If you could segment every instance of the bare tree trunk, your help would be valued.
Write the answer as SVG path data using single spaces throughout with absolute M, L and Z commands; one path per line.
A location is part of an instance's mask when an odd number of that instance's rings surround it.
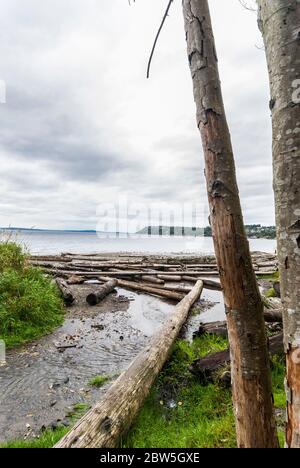
M 207 0 L 183 0 L 183 8 L 188 48 L 188 55 L 194 88 L 194 95 L 197 108 L 197 120 L 204 149 L 207 185 L 210 210 L 210 218 L 213 234 L 215 249 L 226 306 L 229 338 L 231 351 L 233 397 L 236 421 L 238 446 L 248 448 L 269 447 L 273 448 L 278 446 L 273 410 L 270 369 L 263 315 L 263 306 L 252 265 L 248 242 L 245 233 L 235 172 L 235 166 L 230 135 L 226 119 L 222 96 L 216 52 L 208 4 Z
M 284 320 L 284 340 L 287 359 L 287 393 L 288 419 L 286 439 L 288 447 L 300 448 L 300 256 L 300 104 L 300 5 L 299 0 L 259 0 L 259 25 L 264 38 L 269 72 L 271 95 L 270 107 L 272 111 L 273 133 L 273 148 L 274 186 L 276 209 L 276 217 L 281 294 L 284 308 L 283 316 Z

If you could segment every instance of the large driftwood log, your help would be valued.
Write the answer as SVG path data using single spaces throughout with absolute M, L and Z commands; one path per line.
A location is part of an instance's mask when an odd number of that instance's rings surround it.
M 142 281 L 148 281 L 146 282 L 160 285 L 164 285 L 164 280 L 163 280 L 158 276 L 159 277 L 151 276 L 141 276 Z
M 148 286 L 142 283 L 137 283 L 135 282 L 118 279 L 118 285 L 130 290 L 143 292 L 170 299 L 177 301 L 181 301 L 185 295 L 179 293 L 166 290 L 158 287 L 158 285 Z M 110 278 L 102 276 L 98 279 L 106 281 Z
M 193 283 L 194 283 L 199 280 L 203 281 L 205 289 L 215 290 L 222 291 L 222 287 L 220 283 L 220 282 L 215 281 L 202 278 L 195 278 L 187 275 L 183 275 L 185 276 L 182 276 L 182 281 Z
M 203 286 L 202 282 L 198 282 L 193 289 L 176 307 L 174 313 L 160 330 L 152 339 L 148 346 L 136 357 L 128 369 L 118 378 L 98 404 L 86 414 L 64 438 L 57 444 L 55 448 L 110 448 L 117 447 L 121 438 L 129 429 L 160 371 L 168 358 L 175 340 L 187 318 L 192 305 L 200 298 Z
M 118 284 L 118 280 L 114 279 L 107 282 L 102 286 L 95 292 L 88 295 L 86 299 L 87 303 L 92 306 L 96 305 L 100 302 L 108 295 L 114 291 Z
M 157 274 L 157 278 L 164 281 L 169 282 L 180 282 L 181 280 L 181 276 L 173 275 L 175 276 L 163 274 L 159 274 L 158 276 Z
M 75 298 L 67 284 L 62 278 L 57 278 L 56 277 L 55 282 L 60 291 L 62 297 L 64 301 L 67 305 L 71 305 L 75 300 Z

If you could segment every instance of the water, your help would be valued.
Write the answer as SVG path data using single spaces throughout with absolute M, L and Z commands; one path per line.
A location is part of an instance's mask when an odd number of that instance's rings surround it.
M 133 253 L 133 252 L 154 254 L 169 253 L 175 253 L 209 255 L 214 253 L 212 238 L 196 237 L 163 237 L 133 236 L 125 238 L 116 238 L 98 237 L 96 233 L 51 232 L 52 231 L 36 232 L 20 231 L 17 235 L 17 240 L 25 245 L 32 254 L 59 254 L 63 252 L 80 253 L 89 253 L 122 252 Z M 258 251 L 274 253 L 276 249 L 276 241 L 264 239 L 249 239 L 250 245 L 252 251 Z

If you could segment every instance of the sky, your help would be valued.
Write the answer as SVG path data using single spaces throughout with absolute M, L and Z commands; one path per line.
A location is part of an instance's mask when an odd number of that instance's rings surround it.
M 203 225 L 207 225 L 207 205 L 202 147 L 196 123 L 192 84 L 187 59 L 181 0 L 175 0 L 159 41 L 153 62 L 150 80 L 146 79 L 147 62 L 154 38 L 166 6 L 167 0 L 138 0 L 130 6 L 127 0 L 5 0 L 0 0 L 0 80 L 6 84 L 6 103 L 1 103 L 0 161 L 1 169 L 0 200 L 0 227 L 10 226 L 58 229 L 95 229 L 112 204 L 126 203 L 132 207 L 175 206 L 197 204 L 203 216 Z M 274 209 L 272 186 L 271 131 L 268 79 L 264 53 L 255 13 L 245 10 L 237 0 L 210 0 L 211 11 L 217 47 L 226 111 L 233 141 L 242 206 L 246 223 L 274 224 Z M 183 224 L 190 225 L 191 221 L 186 217 Z

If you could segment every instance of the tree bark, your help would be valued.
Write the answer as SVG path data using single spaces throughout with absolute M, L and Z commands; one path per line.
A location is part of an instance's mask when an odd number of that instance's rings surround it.
M 284 310 L 284 340 L 287 359 L 287 395 L 288 419 L 286 439 L 287 447 L 300 448 L 300 269 L 300 118 L 300 4 L 298 0 L 258 0 L 259 12 L 259 24 L 264 40 L 267 58 L 271 93 L 270 107 L 272 111 L 273 137 L 273 160 L 277 234 L 281 294 Z
M 118 378 L 99 403 L 80 420 L 71 431 L 57 444 L 55 448 L 112 448 L 118 446 L 120 438 L 128 431 L 157 376 L 168 358 L 175 340 L 187 318 L 191 308 L 201 295 L 203 284 L 199 281 L 192 290 L 176 307 L 174 313 L 160 330 L 152 339 L 149 345 L 137 356 L 128 369 Z
M 55 281 L 56 284 L 66 305 L 72 305 L 75 300 L 75 298 L 71 291 L 71 289 L 69 288 L 67 283 L 61 278 L 56 278 Z
M 225 115 L 218 69 L 218 64 L 208 4 L 208 0 L 183 0 L 183 8 L 188 50 L 188 56 L 194 88 L 194 94 L 197 110 L 197 122 L 201 134 L 205 159 L 205 169 L 210 210 L 210 216 L 216 255 L 224 297 L 227 315 L 228 329 L 231 352 L 233 397 L 236 420 L 238 446 L 247 448 L 278 447 L 278 442 L 273 410 L 270 369 L 263 315 L 263 306 L 252 265 L 248 242 L 246 236 L 243 221 L 235 172 L 235 166 L 230 135 Z
M 114 291 L 118 284 L 118 280 L 111 280 L 107 282 L 102 286 L 95 292 L 88 295 L 86 299 L 89 305 L 94 306 L 98 304 L 101 301 L 108 295 Z

